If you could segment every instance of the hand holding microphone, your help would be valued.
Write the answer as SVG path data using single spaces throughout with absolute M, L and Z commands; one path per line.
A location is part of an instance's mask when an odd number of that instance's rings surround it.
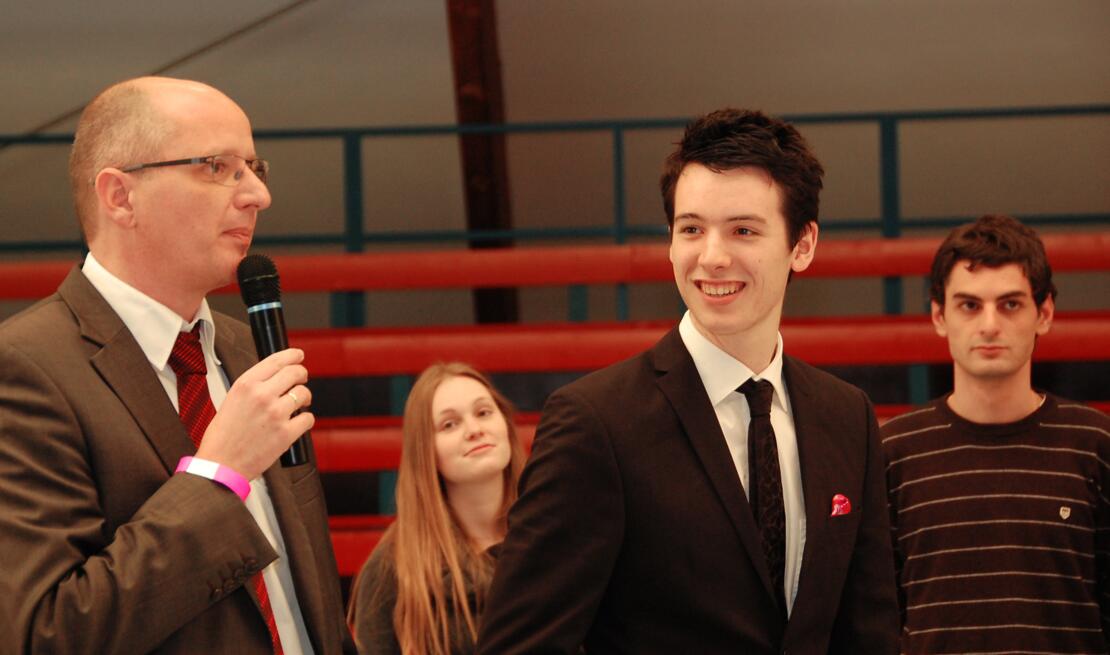
M 206 431 L 196 456 L 228 466 L 250 480 L 259 476 L 280 456 L 283 466 L 294 466 L 309 462 L 308 446 L 303 437 L 314 423 L 314 416 L 305 410 L 312 402 L 311 392 L 305 385 L 308 379 L 307 369 L 302 365 L 304 354 L 302 350 L 288 348 L 281 305 L 279 281 L 274 263 L 263 255 L 251 255 L 241 262 L 238 271 L 240 287 L 247 306 L 253 335 L 260 361 L 240 376 L 231 386 L 226 397 Z
M 275 353 L 288 349 L 288 344 L 281 300 L 280 282 L 274 262 L 264 255 L 256 254 L 245 257 L 238 266 L 237 276 L 242 298 L 246 306 L 249 320 L 259 359 L 263 360 Z M 281 458 L 282 465 L 287 467 L 308 463 L 307 446 L 303 437 L 297 439 Z M 307 387 L 297 387 L 288 392 L 294 402 L 294 414 L 303 406 L 298 390 L 305 393 L 305 401 L 310 399 Z

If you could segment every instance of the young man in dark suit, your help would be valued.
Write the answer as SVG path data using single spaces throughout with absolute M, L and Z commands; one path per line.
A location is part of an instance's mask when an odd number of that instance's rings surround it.
M 689 309 L 679 325 L 648 352 L 585 377 L 555 392 L 547 402 L 491 589 L 479 641 L 480 653 L 574 653 L 582 644 L 588 653 L 879 653 L 897 653 L 897 609 L 878 431 L 870 402 L 861 391 L 784 354 L 779 325 L 788 278 L 808 267 L 816 249 L 822 168 L 794 127 L 756 112 L 725 109 L 694 121 L 667 162 L 661 184 L 671 235 L 670 255 L 678 289 Z
M 0 325 L 0 632 L 2 653 L 136 653 L 275 654 L 355 652 L 344 624 L 338 581 L 318 474 L 313 463 L 284 469 L 275 460 L 314 423 L 312 413 L 292 414 L 310 403 L 302 352 L 291 348 L 258 362 L 248 327 L 209 308 L 204 295 L 230 282 L 251 241 L 258 214 L 270 204 L 265 161 L 257 158 L 247 115 L 229 98 L 207 84 L 163 78 L 141 78 L 114 85 L 97 96 L 81 114 L 70 159 L 70 174 L 77 211 L 90 253 L 53 295 Z

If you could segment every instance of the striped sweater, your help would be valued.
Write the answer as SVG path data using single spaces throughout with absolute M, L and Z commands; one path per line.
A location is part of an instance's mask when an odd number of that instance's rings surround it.
M 882 428 L 892 526 L 903 618 L 902 652 L 907 654 L 936 653 L 1108 653 L 1110 630 L 1110 417 L 1096 410 L 1050 395 L 1038 410 L 1015 424 L 973 424 L 950 411 L 944 398 L 887 422 Z

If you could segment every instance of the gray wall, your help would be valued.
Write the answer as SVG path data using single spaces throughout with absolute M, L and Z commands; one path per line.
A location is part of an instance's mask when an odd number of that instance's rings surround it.
M 780 114 L 1108 103 L 1110 93 L 1110 4 L 1101 0 L 939 2 L 798 0 L 778 2 L 627 0 L 504 0 L 497 5 L 507 120 L 516 122 L 690 116 L 725 105 L 749 106 Z M 168 74 L 208 81 L 234 97 L 250 113 L 256 129 L 452 123 L 454 110 L 445 3 L 440 0 L 317 0 L 296 8 L 261 28 L 171 70 Z M 153 70 L 276 9 L 277 3 L 259 0 L 178 3 L 112 0 L 96 3 L 2 1 L 0 11 L 0 133 L 19 133 L 82 105 L 94 92 L 113 81 Z M 910 123 L 902 127 L 902 213 L 909 218 L 991 212 L 1034 213 L 1110 212 L 1110 117 Z M 511 199 L 518 227 L 608 225 L 613 211 L 610 140 L 605 132 L 570 135 L 521 135 L 508 138 Z M 461 229 L 465 223 L 457 141 L 452 137 L 393 138 L 364 141 L 365 221 L 368 230 Z M 274 206 L 262 217 L 260 235 L 339 232 L 343 223 L 339 143 L 319 141 L 259 142 L 259 151 L 274 162 Z M 76 238 L 64 174 L 66 147 L 11 147 L 0 151 L 0 241 Z M 878 129 L 871 125 L 803 126 L 828 171 L 822 211 L 824 223 L 879 216 Z M 626 204 L 630 222 L 643 225 L 663 222 L 657 186 L 660 162 L 679 135 L 677 129 L 630 132 L 626 143 Z M 473 318 L 467 292 L 371 293 L 369 318 L 373 324 L 469 323 Z M 876 313 L 882 309 L 879 281 L 820 281 L 799 279 L 787 299 L 790 315 Z M 1108 308 L 1110 275 L 1061 276 L 1060 309 Z M 667 284 L 632 288 L 632 313 L 637 319 L 674 316 L 678 300 Z M 540 289 L 522 292 L 522 310 L 527 321 L 564 318 L 566 292 Z M 299 296 L 290 322 L 297 326 L 327 323 L 325 298 Z M 592 318 L 612 318 L 612 289 L 591 289 Z M 906 283 L 910 308 L 921 305 L 921 282 Z M 825 239 L 870 234 L 825 231 Z M 0 303 L 1 317 L 22 303 Z M 71 131 L 72 119 L 50 131 Z

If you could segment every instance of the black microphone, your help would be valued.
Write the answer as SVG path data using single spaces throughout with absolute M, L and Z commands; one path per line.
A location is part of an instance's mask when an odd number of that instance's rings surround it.
M 243 300 L 246 305 L 250 325 L 259 359 L 288 348 L 288 343 L 283 315 L 279 277 L 274 262 L 264 254 L 247 255 L 238 265 L 237 278 Z M 288 467 L 304 464 L 309 461 L 306 434 L 298 438 L 280 458 L 282 465 Z

